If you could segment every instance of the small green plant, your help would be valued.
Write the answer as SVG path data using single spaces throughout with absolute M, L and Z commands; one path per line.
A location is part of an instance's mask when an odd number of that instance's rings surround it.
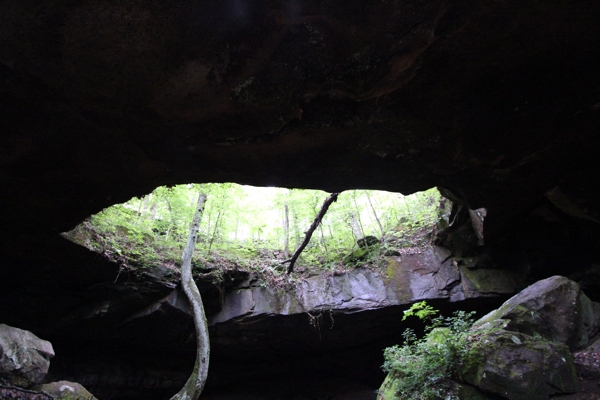
M 382 368 L 389 373 L 394 373 L 398 379 L 397 390 L 397 396 L 402 399 L 413 400 L 431 400 L 440 398 L 451 399 L 458 399 L 452 392 L 451 379 L 462 382 L 462 373 L 467 370 L 478 362 L 480 355 L 477 344 L 469 333 L 469 329 L 473 322 L 474 312 L 456 311 L 452 317 L 441 317 L 431 318 L 439 311 L 434 309 L 425 302 L 418 302 L 406 311 L 403 320 L 410 316 L 415 316 L 430 323 L 425 329 L 426 335 L 419 340 L 413 330 L 407 329 L 403 334 L 404 342 L 402 346 L 393 346 L 384 350 L 385 361 Z
M 404 311 L 404 315 L 402 321 L 406 320 L 409 316 L 415 316 L 422 320 L 431 321 L 432 317 L 437 314 L 440 310 L 435 310 L 433 307 L 426 303 L 426 301 L 422 301 L 413 304 L 409 309 Z

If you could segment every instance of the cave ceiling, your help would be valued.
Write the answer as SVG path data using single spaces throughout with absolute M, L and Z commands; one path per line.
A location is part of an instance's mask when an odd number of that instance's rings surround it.
M 600 4 L 596 1 L 398 1 L 327 0 L 301 1 L 153 1 L 24 1 L 0 3 L 0 111 L 3 117 L 0 138 L 0 215 L 3 231 L 2 252 L 25 260 L 56 245 L 58 235 L 101 208 L 147 193 L 158 185 L 192 182 L 222 182 L 336 190 L 355 188 L 383 189 L 408 193 L 437 186 L 471 208 L 488 207 L 488 227 L 492 232 L 523 212 L 534 208 L 554 187 L 553 203 L 595 220 L 600 217 L 592 195 L 599 169 L 600 75 Z
M 554 274 L 578 273 L 590 297 L 600 301 L 600 257 L 598 252 L 600 209 L 597 191 L 600 174 L 600 4 L 597 0 L 560 1 L 516 0 L 202 0 L 19 0 L 0 3 L 0 321 L 40 333 L 81 363 L 105 351 L 116 369 L 124 353 L 136 360 L 141 353 L 162 363 L 152 351 L 160 341 L 178 348 L 189 321 L 179 318 L 179 331 L 164 317 L 140 328 L 146 338 L 113 328 L 123 321 L 101 317 L 106 304 L 124 315 L 155 302 L 173 289 L 152 281 L 138 281 L 117 266 L 58 236 L 102 208 L 151 192 L 156 186 L 194 182 L 221 182 L 327 190 L 378 189 L 409 193 L 437 186 L 451 200 L 473 209 L 486 207 L 484 250 L 534 280 Z M 361 345 L 361 337 L 383 338 L 398 321 L 397 309 L 374 314 L 360 313 L 337 318 L 336 326 L 349 326 L 347 347 Z M 241 326 L 216 336 L 215 353 L 226 371 L 255 363 L 248 353 L 245 364 L 226 357 L 239 328 L 263 338 L 263 326 Z M 219 305 L 222 295 L 205 282 L 201 288 L 210 308 Z M 292 319 L 272 319 L 283 328 L 308 326 L 304 314 Z M 179 364 L 183 356 L 173 358 L 170 349 L 164 359 Z M 375 369 L 382 350 L 374 343 Z M 87 309 L 101 316 L 90 324 Z M 303 356 L 307 346 L 292 350 Z

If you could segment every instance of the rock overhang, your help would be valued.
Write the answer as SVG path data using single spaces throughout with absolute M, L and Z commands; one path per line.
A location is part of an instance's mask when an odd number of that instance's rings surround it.
M 510 265 L 541 277 L 599 263 L 593 250 L 600 207 L 594 194 L 600 165 L 596 152 L 600 147 L 600 5 L 596 2 L 542 4 L 534 1 L 485 3 L 432 1 L 418 2 L 304 1 L 295 9 L 285 1 L 250 2 L 236 10 L 235 1 L 197 3 L 183 0 L 166 4 L 133 0 L 120 3 L 23 2 L 0 5 L 0 106 L 3 116 L 3 133 L 0 137 L 0 219 L 2 226 L 0 281 L 6 299 L 35 298 L 34 305 L 58 294 L 65 313 L 90 299 L 86 289 L 95 284 L 113 282 L 118 271 L 57 237 L 96 211 L 164 184 L 213 181 L 337 190 L 355 188 L 383 189 L 408 193 L 439 185 L 455 201 L 473 208 L 487 207 L 486 243 L 499 242 L 506 258 L 516 252 L 529 262 Z M 25 300 L 24 325 L 52 321 L 51 315 L 35 315 Z
M 463 2 L 384 2 L 365 5 L 358 2 L 302 2 L 293 13 L 285 1 L 247 3 L 240 18 L 231 2 L 198 4 L 184 0 L 165 6 L 158 2 L 114 4 L 106 1 L 72 7 L 58 1 L 27 8 L 23 5 L 4 6 L 5 24 L 0 42 L 4 48 L 3 99 L 8 110 L 4 183 L 12 188 L 19 182 L 32 181 L 17 193 L 31 211 L 44 207 L 52 214 L 38 220 L 49 230 L 66 230 L 92 212 L 163 183 L 222 181 L 338 190 L 345 188 L 377 188 L 409 192 L 438 185 L 447 187 L 474 208 L 484 205 L 490 209 L 490 226 L 498 222 L 496 215 L 533 205 L 564 176 L 587 164 L 586 143 L 597 144 L 598 100 L 599 33 L 596 4 L 542 6 L 534 2 L 481 4 Z M 28 200 L 25 194 L 39 189 L 41 205 Z

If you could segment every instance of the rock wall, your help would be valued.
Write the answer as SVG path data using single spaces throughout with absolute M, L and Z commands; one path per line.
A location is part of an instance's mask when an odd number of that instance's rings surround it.
M 207 392 L 216 399 L 254 381 L 267 379 L 272 387 L 296 387 L 295 391 L 302 394 L 308 378 L 325 389 L 355 373 L 356 391 L 375 390 L 383 378 L 380 368 L 383 348 L 398 343 L 407 324 L 401 321 L 406 305 L 419 300 L 429 300 L 439 308 L 447 310 L 459 307 L 488 311 L 502 300 L 525 286 L 523 275 L 510 269 L 476 267 L 476 263 L 453 256 L 441 246 L 431 246 L 419 251 L 390 257 L 384 267 L 358 268 L 342 274 L 326 273 L 298 281 L 295 287 L 278 289 L 257 285 L 252 277 L 242 273 L 231 275 L 239 282 L 222 296 L 212 285 L 198 281 L 208 306 L 212 353 Z M 54 364 L 53 380 L 78 381 L 100 398 L 134 398 L 142 393 L 145 398 L 163 398 L 176 391 L 184 381 L 193 361 L 194 348 L 193 329 L 186 299 L 160 271 L 150 271 L 137 284 L 133 281 L 97 286 L 87 301 L 49 326 L 48 335 L 62 355 Z M 265 387 L 254 394 L 258 398 L 269 390 Z
M 525 277 L 507 269 L 472 269 L 458 263 L 447 249 L 436 245 L 411 254 L 389 258 L 388 265 L 384 271 L 361 268 L 339 275 L 327 273 L 302 280 L 295 288 L 288 290 L 267 287 L 241 288 L 234 290 L 225 297 L 221 311 L 209 318 L 209 324 L 216 324 L 235 319 L 260 316 L 327 312 L 342 313 L 350 313 L 406 304 L 421 300 L 437 300 L 446 299 L 452 301 L 511 294 L 516 292 L 525 286 Z

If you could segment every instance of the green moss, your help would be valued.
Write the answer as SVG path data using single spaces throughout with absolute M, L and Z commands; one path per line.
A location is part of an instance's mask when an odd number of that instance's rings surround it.
M 455 389 L 454 389 L 456 393 L 458 398 L 462 400 L 487 400 L 497 398 L 486 394 L 471 386 L 463 384 L 456 384 Z
M 410 286 L 412 277 L 410 272 L 405 270 L 398 261 L 393 258 L 388 258 L 385 276 L 386 287 L 393 290 L 396 298 L 400 304 L 405 304 L 414 301 L 413 293 Z
M 462 264 L 459 268 L 461 275 L 464 279 L 469 281 L 475 289 L 481 293 L 493 293 L 497 294 L 504 293 L 513 293 L 523 289 L 526 285 L 522 277 L 515 272 L 504 269 L 468 268 Z
M 463 376 L 467 382 L 484 390 L 519 400 L 543 399 L 554 393 L 566 393 L 573 392 L 577 387 L 577 381 L 573 362 L 568 349 L 565 345 L 543 339 L 539 340 L 531 336 L 522 333 L 507 331 L 500 328 L 507 321 L 499 320 L 480 325 L 474 333 L 474 339 L 484 344 L 481 348 L 481 358 L 468 369 L 463 370 Z
M 397 394 L 399 390 L 400 378 L 398 371 L 392 371 L 387 375 L 378 392 L 378 400 L 393 400 L 400 399 Z
M 432 345 L 438 345 L 445 344 L 448 339 L 452 337 L 452 332 L 449 328 L 443 327 L 439 327 L 433 329 L 427 336 L 427 344 Z
M 343 263 L 346 265 L 353 265 L 357 266 L 357 264 L 366 260 L 373 256 L 380 254 L 381 247 L 380 244 L 375 244 L 368 246 L 364 247 L 360 247 L 345 257 L 344 256 Z
M 389 258 L 387 264 L 386 271 L 385 275 L 388 280 L 395 280 L 396 275 L 398 270 L 398 262 L 391 258 Z

